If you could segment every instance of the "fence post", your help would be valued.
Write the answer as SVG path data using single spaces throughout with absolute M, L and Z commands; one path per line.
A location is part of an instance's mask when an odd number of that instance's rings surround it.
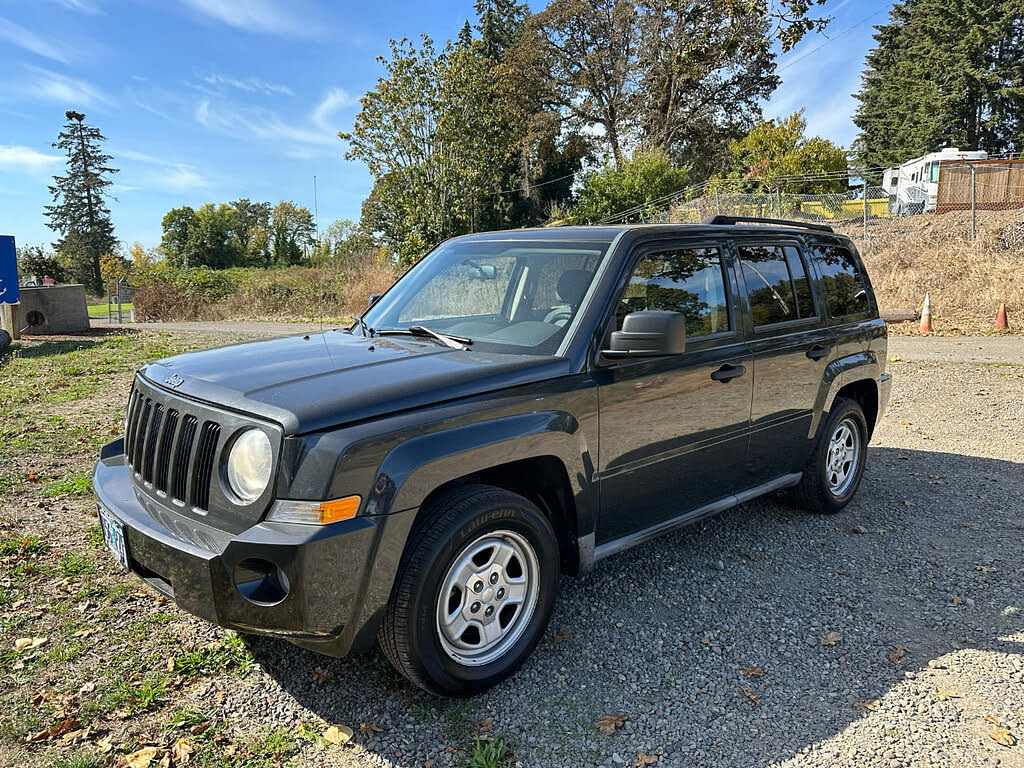
M 782 218 L 782 211 L 781 188 L 777 186 L 776 191 L 777 214 L 780 219 Z
M 974 241 L 976 237 L 976 168 L 972 163 L 968 163 L 971 171 L 971 240 Z
M 865 251 L 867 247 L 868 233 L 868 191 L 867 180 L 863 179 L 863 240 Z
M 719 191 L 716 184 L 714 186 L 715 199 L 716 209 L 716 213 L 720 215 L 721 213 L 721 208 L 719 196 Z
M 121 286 L 122 278 L 116 278 L 115 286 L 117 293 L 118 323 L 119 324 L 123 323 L 122 303 L 121 294 Z

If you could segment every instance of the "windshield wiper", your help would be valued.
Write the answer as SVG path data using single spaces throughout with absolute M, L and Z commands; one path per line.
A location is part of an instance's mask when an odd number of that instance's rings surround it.
M 468 349 L 468 345 L 473 343 L 470 338 L 445 334 L 420 325 L 414 325 L 404 329 L 384 329 L 377 331 L 378 336 L 391 335 L 409 335 L 419 337 L 429 337 L 434 339 L 453 349 L 465 350 Z
M 373 337 L 376 332 L 373 328 L 366 323 L 360 316 L 355 316 L 355 323 L 361 330 L 364 336 Z

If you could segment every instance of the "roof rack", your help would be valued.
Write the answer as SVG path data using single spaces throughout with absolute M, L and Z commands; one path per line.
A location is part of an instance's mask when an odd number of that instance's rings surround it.
M 753 217 L 745 217 L 721 215 L 710 215 L 703 219 L 701 225 L 732 225 L 744 223 L 765 224 L 770 224 L 807 229 L 817 231 L 833 233 L 834 231 L 830 226 L 800 221 Z

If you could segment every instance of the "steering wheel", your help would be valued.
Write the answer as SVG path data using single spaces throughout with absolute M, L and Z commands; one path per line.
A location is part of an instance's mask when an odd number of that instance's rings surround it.
M 572 309 L 569 307 L 560 307 L 553 310 L 546 315 L 544 319 L 544 323 L 549 323 L 561 327 L 563 326 L 568 322 L 572 315 Z

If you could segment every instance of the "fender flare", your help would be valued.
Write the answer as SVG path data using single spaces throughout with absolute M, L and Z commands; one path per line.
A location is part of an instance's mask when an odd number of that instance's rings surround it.
M 814 439 L 825 416 L 831 408 L 836 396 L 842 388 L 854 382 L 868 380 L 873 381 L 877 386 L 881 373 L 881 366 L 875 352 L 870 349 L 832 361 L 826 367 L 819 390 L 809 431 L 808 438 Z

